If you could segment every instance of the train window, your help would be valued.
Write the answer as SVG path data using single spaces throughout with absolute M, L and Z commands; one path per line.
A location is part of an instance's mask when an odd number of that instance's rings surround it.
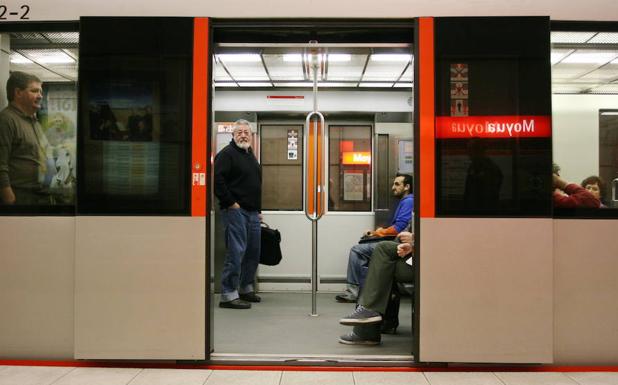
M 0 214 L 74 214 L 76 181 L 77 76 L 79 36 L 76 25 L 42 27 L 20 25 L 12 29 L 10 24 L 0 30 L 0 60 L 1 64 L 0 79 L 0 156 Z M 10 95 L 6 95 L 7 83 L 10 83 Z
M 80 82 L 79 185 L 78 214 L 188 214 L 190 187 L 188 171 L 190 167 L 192 31 L 191 19 L 121 18 L 83 18 L 81 22 Z
M 440 18 L 435 24 L 436 130 L 436 213 L 441 216 L 551 216 L 551 179 L 548 171 L 551 167 L 551 105 L 549 59 L 549 19 L 532 17 L 510 19 L 494 18 L 490 21 L 473 18 Z
M 372 161 L 372 145 L 371 126 L 357 125 L 336 126 L 332 124 L 329 128 L 329 191 L 328 206 L 330 211 L 371 211 Z
M 618 29 L 614 26 L 615 32 L 590 29 L 582 30 L 563 29 L 554 30 L 551 35 L 552 90 L 554 162 L 554 171 L 560 176 L 554 177 L 556 190 L 554 194 L 554 216 L 559 217 L 618 218 L 618 86 L 615 82 L 618 77 L 618 51 L 615 47 L 618 42 Z
M 302 180 L 303 176 L 302 165 L 303 156 L 302 147 L 303 125 L 274 125 L 262 124 L 260 131 L 261 149 L 268 149 L 268 151 L 261 151 L 262 178 L 263 177 L 262 210 L 289 210 L 300 211 L 303 207 L 303 184 Z

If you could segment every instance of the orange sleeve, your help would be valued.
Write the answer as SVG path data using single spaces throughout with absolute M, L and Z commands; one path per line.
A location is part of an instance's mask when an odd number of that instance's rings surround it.
M 391 226 L 387 228 L 383 228 L 379 230 L 377 230 L 373 233 L 377 236 L 383 237 L 386 236 L 397 236 L 398 234 L 397 230 L 396 230 L 395 226 Z

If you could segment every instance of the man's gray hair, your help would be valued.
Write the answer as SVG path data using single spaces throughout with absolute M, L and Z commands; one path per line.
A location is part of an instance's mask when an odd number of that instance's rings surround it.
M 31 82 L 35 82 L 42 83 L 40 79 L 36 76 L 31 74 L 19 71 L 12 71 L 10 75 L 6 85 L 7 98 L 9 102 L 12 102 L 14 97 L 15 89 L 26 89 Z
M 253 132 L 250 122 L 244 119 L 237 119 L 233 124 L 233 132 L 234 132 L 238 129 L 243 126 L 247 126 L 248 127 L 250 132 Z

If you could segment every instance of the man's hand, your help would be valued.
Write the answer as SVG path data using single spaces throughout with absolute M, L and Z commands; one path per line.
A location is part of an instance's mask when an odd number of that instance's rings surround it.
M 228 207 L 228 208 L 233 209 L 240 209 L 240 205 L 236 202 L 235 203 Z
M 556 174 L 553 174 L 553 184 L 554 188 L 557 188 L 561 190 L 564 190 L 568 184 L 568 182 Z
M 0 200 L 1 200 L 3 204 L 11 205 L 15 204 L 16 200 L 15 194 L 10 186 L 6 186 L 8 187 L 1 188 L 0 191 Z
M 398 234 L 397 237 L 400 241 L 401 243 L 405 243 L 412 244 L 414 240 L 414 235 L 413 233 L 404 231 Z
M 409 243 L 402 243 L 397 246 L 397 255 L 400 257 L 404 257 L 412 253 L 413 249 L 411 244 Z

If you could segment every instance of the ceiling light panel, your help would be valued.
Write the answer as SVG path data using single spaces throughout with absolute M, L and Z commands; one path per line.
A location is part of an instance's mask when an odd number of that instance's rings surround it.
M 248 53 L 236 53 L 232 54 L 216 54 L 217 59 L 221 61 L 225 64 L 232 63 L 257 63 L 261 62 L 260 54 Z
M 414 67 L 412 62 L 411 64 L 406 70 L 403 74 L 400 80 L 402 82 L 413 82 L 414 76 Z
M 608 82 L 618 78 L 618 64 L 612 64 L 605 66 L 587 74 L 579 79 L 585 80 L 603 82 Z
M 373 54 L 370 59 L 371 61 L 380 62 L 403 63 L 407 63 L 412 61 L 412 55 L 408 54 Z
M 608 85 L 603 85 L 595 88 L 590 91 L 590 93 L 597 94 L 602 94 L 600 93 L 607 94 L 618 94 L 618 84 L 606 84 Z
M 571 49 L 552 49 L 551 52 L 551 64 L 553 65 L 559 62 L 564 59 L 567 55 L 568 55 L 575 51 Z
M 267 74 L 264 69 L 261 59 L 259 62 L 246 62 L 238 61 L 224 62 L 225 66 L 229 72 L 232 78 L 238 81 L 268 81 L 269 79 Z
M 378 88 L 389 88 L 393 86 L 393 82 L 361 82 L 358 87 Z
M 16 52 L 12 52 L 10 55 L 10 63 L 13 64 L 33 64 L 33 62 L 22 55 Z
M 586 74 L 587 73 L 593 71 L 600 66 L 597 64 L 568 64 L 560 63 L 551 67 L 552 79 L 575 79 Z
M 397 82 L 396 84 L 395 82 L 394 88 L 408 88 L 412 89 L 413 87 L 413 83 L 411 82 Z
M 215 65 L 214 78 L 215 82 L 219 81 L 223 81 L 232 80 L 231 78 L 220 63 L 216 62 Z
M 318 82 L 318 87 L 326 88 L 339 87 L 356 87 L 356 83 L 350 82 Z
M 408 62 L 399 61 L 401 62 L 391 61 L 372 61 L 370 60 L 362 80 L 365 81 L 396 81 L 405 68 Z
M 610 62 L 618 57 L 618 52 L 614 51 L 603 51 L 597 50 L 593 51 L 587 50 L 577 50 L 572 53 L 561 61 L 561 63 L 570 64 L 596 64 L 600 65 Z
M 327 80 L 332 81 L 358 81 L 360 78 L 366 61 L 367 55 L 363 54 L 350 54 L 350 61 L 333 61 L 329 60 L 328 65 L 328 69 Z
M 75 59 L 74 59 L 61 50 L 57 49 L 43 49 L 39 50 L 21 50 L 21 53 L 28 58 L 33 61 L 42 64 L 65 64 L 76 63 Z
M 45 37 L 49 39 L 52 43 L 56 43 L 63 44 L 61 43 L 72 44 L 77 44 L 79 41 L 79 32 L 46 32 L 42 33 Z
M 551 32 L 551 36 L 550 39 L 552 44 L 557 43 L 585 43 L 594 36 L 597 32 L 565 32 L 562 31 L 558 32 Z
M 283 82 L 275 83 L 275 86 L 278 87 L 313 87 L 313 83 L 306 81 L 308 82 Z
M 271 77 L 275 81 L 296 81 L 303 80 L 302 56 L 299 54 L 264 54 L 263 56 L 266 66 Z
M 242 87 L 270 87 L 273 85 L 269 82 L 238 82 L 239 86 Z
M 614 32 L 601 32 L 588 41 L 588 43 L 603 44 L 618 44 L 618 33 Z

